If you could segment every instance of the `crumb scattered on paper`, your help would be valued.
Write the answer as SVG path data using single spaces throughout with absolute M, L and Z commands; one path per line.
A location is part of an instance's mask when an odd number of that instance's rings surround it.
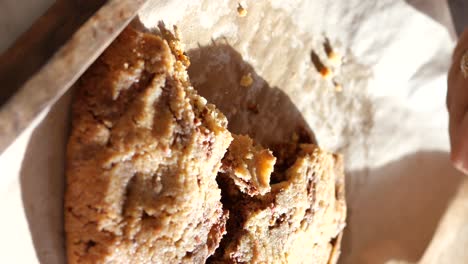
M 237 12 L 239 17 L 245 17 L 247 14 L 247 10 L 239 3 L 237 8 Z
M 332 66 L 336 67 L 340 66 L 342 58 L 342 57 L 339 53 L 335 51 L 331 51 L 331 52 L 327 54 L 329 62 Z
M 341 92 L 342 90 L 342 85 L 336 82 L 333 82 L 335 89 L 336 92 Z
M 321 75 L 323 79 L 327 80 L 331 79 L 331 78 L 333 74 L 332 70 L 331 69 L 327 67 L 323 67 L 320 71 L 320 75 Z

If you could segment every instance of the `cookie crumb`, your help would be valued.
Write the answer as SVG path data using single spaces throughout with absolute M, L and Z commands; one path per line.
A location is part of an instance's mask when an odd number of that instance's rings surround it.
M 342 60 L 342 56 L 337 52 L 335 51 L 331 51 L 331 52 L 327 54 L 329 61 L 331 65 L 335 66 L 335 67 L 340 65 Z
M 336 93 L 337 92 L 341 92 L 343 88 L 341 84 L 335 79 L 332 80 L 332 82 Z
M 331 69 L 327 68 L 328 67 L 324 67 L 320 69 L 320 75 L 321 75 L 323 79 L 328 80 L 331 78 L 333 73 L 332 73 Z
M 237 12 L 239 17 L 245 17 L 247 14 L 247 10 L 239 3 L 237 8 Z
M 241 80 L 240 81 L 240 85 L 244 87 L 250 87 L 252 85 L 253 81 L 251 74 L 252 73 L 248 73 L 248 74 L 242 76 Z
M 273 171 L 276 160 L 271 151 L 262 147 L 254 142 L 249 136 L 241 135 L 233 135 L 234 139 L 229 147 L 224 159 L 223 160 L 223 173 L 233 180 L 235 184 L 240 190 L 242 192 L 250 196 L 264 195 L 270 192 L 270 176 Z
M 334 83 L 336 93 L 337 92 L 342 92 L 342 85 L 338 83 Z

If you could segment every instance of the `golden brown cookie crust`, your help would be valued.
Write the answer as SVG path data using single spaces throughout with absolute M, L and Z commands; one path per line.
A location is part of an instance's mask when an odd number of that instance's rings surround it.
M 220 202 L 220 191 L 215 180 L 223 156 L 232 139 L 226 128 L 227 122 L 224 116 L 195 92 L 188 80 L 184 62 L 177 50 L 171 50 L 166 40 L 154 35 L 137 32 L 128 27 L 99 58 L 77 83 L 77 92 L 73 107 L 73 123 L 67 151 L 67 185 L 65 199 L 65 227 L 67 239 L 68 263 L 147 263 L 202 262 L 216 249 L 223 234 L 226 215 Z

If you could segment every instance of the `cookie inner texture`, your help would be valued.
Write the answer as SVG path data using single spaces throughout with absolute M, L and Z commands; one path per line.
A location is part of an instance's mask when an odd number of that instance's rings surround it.
M 286 141 L 282 143 L 275 144 L 271 146 L 273 156 L 277 158 L 271 173 L 269 183 L 271 190 L 264 194 L 252 195 L 246 191 L 243 191 L 228 173 L 221 171 L 216 178 L 221 191 L 221 200 L 224 209 L 229 210 L 229 217 L 226 226 L 227 233 L 222 239 L 219 247 L 213 256 L 208 259 L 207 263 L 223 263 L 227 261 L 235 263 L 244 263 L 242 256 L 238 258 L 234 255 L 241 253 L 238 248 L 243 236 L 249 236 L 248 232 L 244 230 L 244 227 L 251 217 L 253 213 L 275 208 L 276 200 L 276 194 L 282 191 L 282 182 L 288 181 L 287 170 L 296 162 L 301 150 L 301 144 L 312 144 L 312 136 L 304 129 L 300 127 L 292 135 L 290 141 Z M 280 229 L 280 225 L 287 220 L 286 212 L 276 217 L 270 225 L 269 229 Z M 229 155 L 229 149 L 222 162 L 224 167 L 232 166 L 228 159 Z M 236 145 L 236 136 L 232 143 Z M 273 238 L 274 232 L 268 235 Z M 279 237 L 279 240 L 287 238 L 286 237 Z M 252 262 L 251 258 L 246 262 Z M 274 245 L 280 247 L 282 245 Z M 277 244 L 273 241 L 272 244 Z

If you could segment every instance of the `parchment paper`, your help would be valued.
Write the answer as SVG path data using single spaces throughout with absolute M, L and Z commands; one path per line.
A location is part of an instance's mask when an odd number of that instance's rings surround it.
M 225 112 L 230 120 L 230 127 L 234 132 L 249 133 L 265 145 L 282 140 L 298 126 L 303 126 L 314 134 L 321 147 L 344 154 L 346 163 L 349 216 L 343 243 L 341 263 L 384 263 L 392 261 L 431 263 L 468 263 L 464 248 L 468 247 L 468 191 L 463 177 L 452 169 L 448 160 L 447 116 L 444 105 L 446 88 L 445 79 L 454 42 L 450 35 L 453 30 L 444 16 L 418 9 L 420 1 L 385 0 L 379 1 L 340 0 L 240 1 L 247 11 L 247 17 L 238 17 L 236 1 L 207 1 L 162 0 L 151 1 L 138 18 L 144 26 L 151 29 L 162 19 L 168 26 L 177 25 L 192 61 L 189 71 L 194 85 L 201 93 Z M 2 263 L 64 263 L 62 209 L 64 149 L 69 125 L 70 91 L 26 131 L 0 158 L 0 167 L 4 175 L 0 178 L 0 207 L 3 211 L 0 229 L 0 259 Z M 342 85 L 342 92 L 337 92 L 332 81 L 323 79 L 311 61 L 312 52 L 334 71 L 336 81 Z M 343 65 L 331 68 L 323 47 L 326 37 L 332 47 L 343 56 Z M 250 88 L 239 86 L 240 77 L 250 73 L 255 81 Z M 22 29 L 16 26 L 15 30 L 3 30 L 4 44 Z M 438 5 L 446 8 L 444 1 L 432 0 Z M 7 4 L 29 1 L 7 0 Z M 46 7 L 52 1 L 42 1 Z

